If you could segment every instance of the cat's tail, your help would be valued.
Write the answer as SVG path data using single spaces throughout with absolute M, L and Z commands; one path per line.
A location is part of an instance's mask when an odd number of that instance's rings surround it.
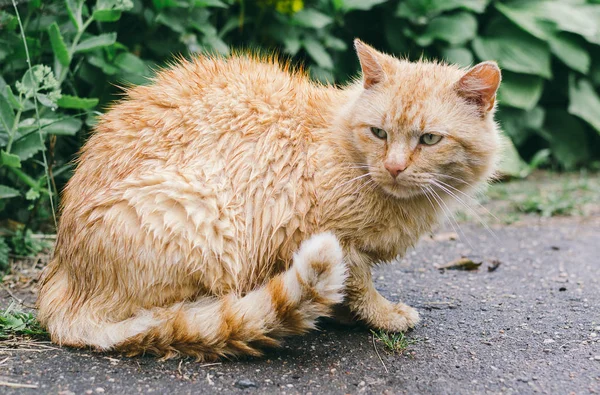
M 48 320 L 47 325 L 53 339 L 64 344 L 78 346 L 90 345 L 99 350 L 116 350 L 132 355 L 147 353 L 169 358 L 179 355 L 193 356 L 200 360 L 214 360 L 221 357 L 247 355 L 259 356 L 263 347 L 277 346 L 282 337 L 306 332 L 314 327 L 317 317 L 329 315 L 331 306 L 342 301 L 346 270 L 340 245 L 336 237 L 329 233 L 321 233 L 303 242 L 293 259 L 293 264 L 290 269 L 270 279 L 265 285 L 241 297 L 232 294 L 219 298 L 206 298 L 191 302 L 184 302 L 165 308 L 155 308 L 141 311 L 135 316 L 120 322 L 97 322 L 85 317 L 79 317 L 66 328 L 62 325 L 53 325 L 52 320 Z

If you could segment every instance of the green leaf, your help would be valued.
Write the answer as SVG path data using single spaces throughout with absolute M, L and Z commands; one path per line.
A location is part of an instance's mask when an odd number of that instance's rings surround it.
M 70 19 L 73 24 L 78 31 L 80 31 L 82 27 L 83 23 L 82 18 L 83 0 L 65 0 L 67 11 Z
M 600 18 L 600 8 L 596 5 L 587 5 L 580 1 L 563 1 L 540 0 L 536 1 L 514 1 L 504 4 L 496 2 L 495 7 L 504 15 L 527 32 L 541 39 L 549 39 L 552 33 L 563 31 L 579 34 L 591 42 L 600 44 L 600 28 L 598 22 Z
M 584 74 L 587 74 L 590 68 L 591 60 L 589 53 L 576 37 L 565 33 L 560 33 L 553 36 L 549 39 L 549 42 L 552 53 L 556 56 L 565 64 L 572 69 L 580 72 Z
M 313 9 L 304 9 L 294 14 L 291 20 L 293 24 L 303 27 L 318 29 L 321 29 L 333 22 L 332 18 Z
M 565 111 L 560 109 L 553 109 L 547 113 L 544 131 L 541 133 L 549 142 L 552 154 L 566 169 L 573 169 L 578 165 L 586 162 L 590 157 L 589 142 L 586 129 L 583 123 Z
M 501 134 L 501 146 L 502 148 L 500 156 L 500 162 L 498 168 L 498 173 L 505 176 L 520 177 L 526 176 L 528 172 L 528 166 L 521 158 L 513 144 L 507 136 Z
M 513 72 L 537 75 L 548 79 L 552 77 L 550 65 L 550 50 L 547 44 L 540 40 L 524 32 L 516 27 L 508 26 L 501 27 L 497 23 L 498 29 L 493 36 L 476 37 L 472 42 L 473 50 L 480 60 L 496 60 L 502 68 Z
M 12 131 L 14 124 L 14 113 L 7 99 L 2 95 L 0 95 L 0 120 L 5 131 L 10 132 Z
M 99 99 L 95 98 L 81 98 L 76 96 L 66 95 L 62 95 L 60 99 L 58 99 L 57 103 L 59 107 L 63 108 L 76 109 L 89 109 L 95 107 L 99 103 Z
M 8 86 L 6 88 L 6 97 L 13 109 L 19 109 L 23 110 L 23 106 L 21 102 L 19 102 L 12 91 L 12 87 Z
M 541 40 L 548 40 L 553 35 L 556 30 L 555 25 L 539 17 L 534 9 L 529 8 L 534 2 L 527 4 L 524 2 L 520 3 L 514 2 L 507 4 L 496 2 L 495 4 L 495 8 L 511 21 L 522 29 Z
M 287 36 L 282 38 L 285 52 L 293 56 L 297 54 L 301 47 L 301 42 L 298 37 L 293 37 Z
M 60 64 L 66 67 L 70 65 L 70 55 L 59 29 L 57 22 L 53 22 L 50 26 L 48 30 L 51 46 L 55 55 L 58 60 Z
M 325 69 L 333 69 L 334 65 L 331 57 L 325 49 L 321 43 L 313 39 L 308 38 L 303 41 L 303 46 L 311 58 L 321 67 Z
M 8 153 L 4 151 L 0 151 L 0 165 L 3 165 L 9 167 L 16 168 L 20 168 L 21 166 L 21 162 L 19 156 L 14 154 Z
M 90 55 L 86 56 L 86 60 L 92 65 L 96 67 L 101 69 L 104 74 L 109 75 L 113 75 L 119 72 L 119 69 L 106 61 L 103 54 L 96 55 L 95 53 Z
M 466 67 L 473 64 L 473 54 L 469 49 L 461 47 L 451 47 L 447 48 L 443 48 L 441 52 L 443 59 L 452 64 L 457 64 L 461 66 Z
M 0 238 L 0 270 L 5 270 L 9 268 L 10 261 L 9 260 L 9 255 L 10 249 L 7 243 L 6 242 L 5 238 L 1 237 Z M 0 328 L 0 332 L 4 332 L 3 328 Z M 2 209 L 2 205 L 0 203 L 0 210 Z
M 454 45 L 461 45 L 474 38 L 477 32 L 477 21 L 471 13 L 463 12 L 459 12 L 448 16 L 444 15 L 433 18 L 429 23 L 424 33 L 416 38 L 416 42 L 421 46 L 429 46 L 436 38 Z
M 228 5 L 219 0 L 194 0 L 193 3 L 195 7 L 215 7 L 226 8 L 229 6 Z
M 117 21 L 121 18 L 122 12 L 121 10 L 102 10 L 98 9 L 93 12 L 92 16 L 95 21 L 102 22 L 113 22 Z
M 389 0 L 343 0 L 343 5 L 342 7 L 343 11 L 347 12 L 355 10 L 367 11 L 373 8 L 375 6 L 386 2 Z
M 46 125 L 41 128 L 44 133 L 56 135 L 75 135 L 82 127 L 83 123 L 80 119 L 74 118 L 65 118 L 67 119 L 53 120 Z
M 133 0 L 97 0 L 95 9 L 100 10 L 117 10 L 124 11 L 131 10 L 134 6 Z
M 13 144 L 11 151 L 19 157 L 21 161 L 25 161 L 33 156 L 38 152 L 45 149 L 44 143 L 40 140 L 40 136 L 37 132 L 33 132 L 15 141 Z
M 528 75 L 504 72 L 498 94 L 499 104 L 528 110 L 533 109 L 539 101 L 543 90 L 544 80 L 540 77 Z
M 97 36 L 93 36 L 84 40 L 77 45 L 75 51 L 78 52 L 85 52 L 112 45 L 116 42 L 117 34 L 113 32 L 114 33 L 107 33 L 101 34 Z
M 336 37 L 329 35 L 328 34 L 325 38 L 324 45 L 328 48 L 335 49 L 333 50 L 340 51 L 346 51 L 348 48 L 347 44 L 342 40 Z
M 477 13 L 482 13 L 488 5 L 489 0 L 405 0 L 399 3 L 396 13 L 396 16 L 407 18 L 418 24 L 426 24 L 428 20 L 446 11 L 458 9 L 463 9 L 473 11 Z
M 541 129 L 543 125 L 545 117 L 545 112 L 540 106 L 528 111 L 510 107 L 505 107 L 501 106 L 496 116 L 505 134 L 510 137 L 514 144 L 519 147 L 534 133 Z
M 20 194 L 18 190 L 8 186 L 4 185 L 0 185 L 0 199 L 6 199 L 14 197 L 21 195 Z
M 600 135 L 600 99 L 595 91 L 593 86 L 589 80 L 583 78 L 577 81 L 575 75 L 569 75 L 569 103 L 568 112 L 573 115 L 577 116 L 589 123 Z
M 60 96 L 43 94 L 38 92 L 35 96 L 38 102 L 44 106 L 53 109 L 55 109 L 57 105 L 56 103 Z
M 211 48 L 219 53 L 223 55 L 228 55 L 230 51 L 228 45 L 220 38 L 216 35 L 211 35 L 209 36 L 205 36 L 202 40 L 204 45 L 205 45 Z
M 10 32 L 15 30 L 18 25 L 18 19 L 13 15 L 3 10 L 0 10 L 0 25 L 5 32 Z

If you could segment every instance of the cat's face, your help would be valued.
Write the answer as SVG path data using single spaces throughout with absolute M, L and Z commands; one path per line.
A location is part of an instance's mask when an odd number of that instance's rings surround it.
M 400 198 L 408 198 L 425 193 L 431 188 L 448 193 L 466 189 L 471 185 L 488 178 L 493 171 L 499 144 L 499 138 L 493 118 L 495 94 L 500 82 L 500 71 L 494 63 L 488 62 L 476 66 L 467 72 L 456 67 L 432 63 L 412 63 L 396 59 L 380 53 L 358 41 L 356 45 L 363 72 L 364 90 L 348 112 L 347 121 L 352 133 L 352 142 L 359 157 L 356 165 L 368 171 L 373 181 L 388 194 Z

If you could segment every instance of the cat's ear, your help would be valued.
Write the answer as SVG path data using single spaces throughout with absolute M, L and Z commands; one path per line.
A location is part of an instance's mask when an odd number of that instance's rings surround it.
M 358 39 L 354 39 L 354 46 L 361 66 L 364 83 L 364 88 L 367 89 L 383 81 L 385 76 L 380 60 L 382 55 L 376 50 Z
M 498 66 L 495 62 L 487 61 L 478 64 L 470 69 L 459 81 L 456 88 L 459 94 L 466 99 L 478 105 L 484 114 L 490 111 L 494 106 L 497 90 L 501 81 L 501 73 Z

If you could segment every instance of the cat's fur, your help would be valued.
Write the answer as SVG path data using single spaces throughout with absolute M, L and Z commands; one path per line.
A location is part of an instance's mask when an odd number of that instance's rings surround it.
M 303 73 L 271 60 L 242 55 L 223 58 L 200 57 L 160 72 L 151 85 L 135 87 L 100 120 L 95 133 L 83 148 L 76 172 L 64 191 L 56 253 L 44 276 L 38 301 L 39 318 L 57 344 L 136 353 L 147 352 L 166 357 L 184 354 L 207 360 L 224 356 L 259 355 L 263 346 L 275 346 L 283 336 L 303 333 L 345 297 L 345 303 L 355 316 L 375 328 L 402 332 L 418 323 L 418 312 L 403 304 L 390 303 L 376 291 L 371 279 L 371 266 L 402 254 L 433 226 L 449 196 L 438 189 L 439 201 L 430 194 L 433 180 L 440 180 L 463 192 L 491 176 L 498 148 L 498 134 L 493 118 L 495 93 L 501 78 L 497 65 L 487 61 L 467 71 L 445 64 L 398 60 L 355 41 L 364 78 L 342 89 L 313 83 Z M 434 146 L 418 144 L 421 133 L 443 134 L 444 138 Z M 370 126 L 388 131 L 387 140 L 375 137 Z

